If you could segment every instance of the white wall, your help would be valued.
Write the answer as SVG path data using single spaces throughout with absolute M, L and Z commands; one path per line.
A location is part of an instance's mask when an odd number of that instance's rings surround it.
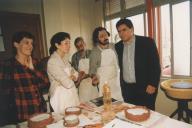
M 56 0 L 58 1 L 52 0 L 43 0 L 44 8 L 45 24 L 47 39 L 47 43 L 48 41 L 49 42 L 52 36 L 57 32 L 63 31 L 66 32 L 70 33 L 71 37 L 71 41 L 72 45 L 71 50 L 71 56 L 76 50 L 73 44 L 74 40 L 77 36 L 82 36 L 85 40 L 89 49 L 90 48 L 92 47 L 92 43 L 91 39 L 92 37 L 92 33 L 95 27 L 99 25 L 102 25 L 102 2 L 100 1 L 95 2 L 95 0 Z M 51 45 L 48 43 L 48 49 Z M 98 14 L 97 15 L 97 16 L 94 15 Z M 96 14 L 94 13 L 97 12 Z

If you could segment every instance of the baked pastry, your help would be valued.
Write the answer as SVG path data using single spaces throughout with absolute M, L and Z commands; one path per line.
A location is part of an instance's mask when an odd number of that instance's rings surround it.
M 65 109 L 65 115 L 75 114 L 76 115 L 80 115 L 81 113 L 81 109 L 78 107 L 69 107 Z
M 121 104 L 119 105 L 114 105 L 112 106 L 112 110 L 116 113 L 120 112 L 128 108 L 130 108 L 126 105 Z
M 125 117 L 130 120 L 138 122 L 141 122 L 147 120 L 150 116 L 150 110 L 145 107 L 141 106 L 136 106 L 134 107 L 125 109 L 124 111 L 125 113 Z
M 83 126 L 83 128 L 103 128 L 104 124 L 102 123 L 97 123 L 95 124 L 91 124 Z
M 75 115 L 70 114 L 72 115 L 66 115 L 64 118 L 64 126 L 67 127 L 74 127 L 78 125 L 79 124 L 79 120 L 78 116 L 74 114 Z
M 28 124 L 29 128 L 45 128 L 47 124 L 48 125 L 51 124 L 53 121 L 54 120 L 50 114 L 46 113 L 42 113 L 42 114 L 35 115 L 31 117 L 28 121 Z

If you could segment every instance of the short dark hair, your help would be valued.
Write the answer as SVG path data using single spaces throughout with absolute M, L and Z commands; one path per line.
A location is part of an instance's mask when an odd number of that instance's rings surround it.
M 29 32 L 25 31 L 18 31 L 20 32 L 15 32 L 12 38 L 12 42 L 14 43 L 15 42 L 20 43 L 20 42 L 24 37 L 34 40 L 35 39 L 33 35 Z
M 55 34 L 54 34 L 51 39 L 50 42 L 51 45 L 49 49 L 49 53 L 52 54 L 53 54 L 53 52 L 57 50 L 57 46 L 56 48 L 55 44 L 59 44 L 60 45 L 62 41 L 68 38 L 69 40 L 70 38 L 70 34 L 65 32 L 59 32 Z
M 77 37 L 74 42 L 74 44 L 77 48 L 77 43 L 81 41 L 84 41 L 82 37 Z
M 125 24 L 126 26 L 130 28 L 134 28 L 133 24 L 131 20 L 126 18 L 122 18 L 124 19 L 120 19 L 116 24 L 116 26 L 117 30 L 120 25 Z
M 15 32 L 12 37 L 12 42 L 13 52 L 14 56 L 17 52 L 16 48 L 14 46 L 14 42 L 20 43 L 20 41 L 24 38 L 28 38 L 33 40 L 34 42 L 35 38 L 30 32 L 24 31 L 17 31 L 19 32 Z
M 96 46 L 97 45 L 99 41 L 98 36 L 100 31 L 105 30 L 107 33 L 109 37 L 110 35 L 110 33 L 105 29 L 107 28 L 102 27 L 98 27 L 94 29 L 96 30 L 93 31 L 92 37 L 93 45 Z

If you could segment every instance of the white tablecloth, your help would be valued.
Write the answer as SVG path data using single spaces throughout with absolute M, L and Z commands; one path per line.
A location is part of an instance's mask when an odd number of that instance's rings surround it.
M 134 122 L 127 119 L 125 117 L 124 113 L 122 112 L 117 113 L 116 116 L 117 118 L 114 119 L 103 127 L 106 128 L 125 128 L 129 127 L 134 128 L 192 128 L 192 124 L 190 124 L 180 121 L 170 118 L 157 112 L 151 111 L 150 116 L 151 117 L 147 120 L 142 122 Z M 98 113 L 89 111 L 83 110 L 82 114 L 79 117 L 80 122 L 79 126 L 85 126 L 83 125 L 93 124 L 101 122 L 101 117 Z M 53 113 L 53 118 L 55 119 L 55 123 L 48 125 L 47 128 L 65 128 L 63 125 L 63 116 L 61 115 L 57 115 Z M 24 123 L 19 124 L 20 128 L 27 128 L 27 124 L 26 122 L 22 122 Z M 0 128 L 16 128 L 16 125 L 7 125 L 9 126 L 1 127 Z M 97 112 L 102 111 L 102 108 L 95 108 L 95 109 Z

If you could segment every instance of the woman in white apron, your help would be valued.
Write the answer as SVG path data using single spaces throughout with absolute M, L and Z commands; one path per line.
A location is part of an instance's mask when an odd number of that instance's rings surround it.
M 67 107 L 75 106 L 79 105 L 79 99 L 76 87 L 75 86 L 74 81 L 76 81 L 78 76 L 78 72 L 77 72 L 73 69 L 68 61 L 68 59 L 66 59 L 67 53 L 69 53 L 70 47 L 70 35 L 67 33 L 63 32 L 59 32 L 54 35 L 51 40 L 50 54 L 51 54 L 50 58 L 48 61 L 47 70 L 49 78 L 51 85 L 49 90 L 50 98 L 50 103 L 54 111 L 55 112 L 59 114 L 64 114 Z
M 79 97 L 81 102 L 83 102 L 90 101 L 90 100 L 98 97 L 99 95 L 97 87 L 93 86 L 92 85 L 92 80 L 89 76 L 88 78 L 82 80 L 79 87 Z M 87 58 L 82 58 L 81 60 L 80 58 L 79 64 L 79 68 L 78 66 L 79 71 L 83 71 L 87 74 L 88 74 L 89 68 L 89 59 Z
M 122 101 L 123 101 L 123 99 L 121 91 L 119 76 L 119 69 L 117 64 L 117 60 L 115 52 L 111 49 L 103 49 L 101 53 L 101 64 L 99 68 L 97 70 L 97 74 L 99 78 L 99 96 L 102 96 L 102 88 L 105 82 L 107 82 L 110 87 L 111 91 L 111 94 L 112 98 Z

